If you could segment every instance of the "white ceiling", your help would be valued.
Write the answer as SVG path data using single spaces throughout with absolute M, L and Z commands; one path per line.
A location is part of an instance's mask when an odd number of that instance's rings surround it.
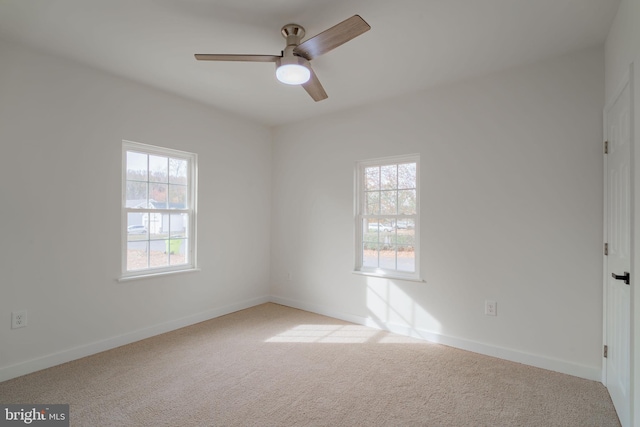
M 268 125 L 284 124 L 502 69 L 603 44 L 620 0 L 171 0 L 0 0 L 0 36 L 65 57 L 229 111 Z M 276 80 L 274 63 L 257 63 L 195 61 L 193 53 L 279 54 L 285 45 L 279 28 L 291 22 L 305 26 L 308 38 L 355 14 L 361 15 L 373 29 L 311 62 L 330 98 L 315 103 L 302 88 L 283 85 Z

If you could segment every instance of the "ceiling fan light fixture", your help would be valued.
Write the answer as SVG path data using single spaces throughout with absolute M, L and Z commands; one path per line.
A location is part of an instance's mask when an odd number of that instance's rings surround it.
M 306 59 L 296 56 L 289 57 L 281 57 L 276 63 L 276 77 L 280 82 L 291 85 L 298 85 L 306 83 L 311 78 L 311 72 Z

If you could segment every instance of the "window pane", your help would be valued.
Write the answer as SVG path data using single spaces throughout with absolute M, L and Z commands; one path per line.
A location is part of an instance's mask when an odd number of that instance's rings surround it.
M 148 181 L 148 157 L 146 154 L 129 151 L 127 151 L 126 156 L 126 180 Z
M 148 227 L 151 238 L 155 238 L 162 233 L 162 214 L 158 213 L 148 213 Z
M 379 264 L 380 268 L 392 270 L 396 270 L 396 246 L 387 247 L 382 249 L 379 253 Z
M 169 253 L 171 255 L 179 255 L 181 252 L 182 246 L 184 239 L 178 238 L 176 239 L 172 238 L 170 239 L 165 241 L 166 245 L 165 252 Z
M 140 241 L 136 242 L 127 242 L 127 265 L 126 267 L 127 271 L 137 270 L 144 269 L 148 268 L 148 241 Z
M 416 188 L 416 163 L 407 163 L 398 165 L 398 188 L 403 189 L 409 189 Z
M 186 235 L 188 220 L 188 214 L 173 214 L 169 215 L 170 222 L 169 229 L 169 233 L 171 238 L 180 237 L 185 237 Z
M 181 244 L 180 245 L 177 252 L 176 251 L 176 255 L 180 255 L 182 257 L 182 261 L 180 262 L 184 263 L 188 262 L 188 252 L 189 254 L 188 248 L 188 244 L 189 240 L 185 238 L 186 239 L 180 239 Z
M 168 195 L 168 184 L 151 183 L 149 193 L 149 201 L 153 206 L 149 206 L 157 209 L 164 209 L 168 208 L 167 200 L 168 200 L 167 193 Z
M 394 225 L 397 230 L 400 230 L 399 233 L 403 230 L 414 228 L 414 220 L 412 219 L 398 219 L 398 220 L 394 222 Z
M 364 267 L 377 268 L 378 266 L 378 248 L 377 244 L 365 243 L 363 245 L 363 254 L 362 258 Z
M 169 208 L 176 209 L 187 209 L 187 186 L 183 185 L 177 185 L 169 184 L 168 188 L 169 192 Z
M 375 220 L 370 219 L 369 218 L 368 223 L 366 219 L 364 222 L 368 224 L 366 229 L 364 230 L 367 236 L 366 241 L 374 242 L 378 242 L 379 240 L 380 228 L 380 224 Z
M 148 240 L 148 236 L 149 238 L 147 223 L 148 225 L 148 214 L 142 213 L 133 212 L 131 213 L 127 213 L 127 241 L 135 241 Z
M 170 238 L 170 214 L 155 214 L 161 218 L 161 223 L 159 229 L 158 227 L 157 233 L 153 237 L 162 239 L 166 239 Z
M 169 177 L 168 168 L 168 158 L 163 156 L 149 155 L 149 182 L 157 182 L 168 183 L 168 175 Z
M 398 192 L 398 214 L 405 215 L 416 215 L 416 190 L 402 190 Z
M 166 250 L 168 246 L 168 240 L 159 240 L 155 241 L 150 241 L 150 250 L 149 265 L 151 268 L 164 267 L 169 265 L 169 255 Z
M 378 228 L 377 223 L 370 220 L 364 219 L 363 222 L 363 242 L 378 242 Z
M 376 191 L 374 192 L 368 192 L 365 194 L 366 200 L 366 214 L 371 215 L 376 215 L 380 213 L 380 193 Z
M 397 255 L 397 269 L 401 271 L 408 272 L 415 272 L 415 251 L 413 246 L 405 246 L 399 245 Z
M 379 190 L 380 174 L 380 168 L 377 166 L 373 167 L 369 167 L 365 168 L 365 190 Z
M 397 165 L 388 165 L 381 167 L 381 189 L 397 189 Z
M 187 247 L 187 239 L 169 239 L 168 242 L 168 247 L 167 247 L 169 255 L 170 265 L 177 265 L 186 264 L 187 262 L 186 252 L 185 248 Z
M 380 221 L 380 227 L 379 242 L 383 244 L 384 246 L 395 245 L 397 238 L 397 232 L 395 228 L 394 221 L 393 219 L 386 219 Z
M 187 160 L 171 158 L 169 158 L 169 183 L 187 185 L 188 183 L 187 176 L 188 178 L 188 164 Z
M 363 222 L 363 242 L 379 243 L 383 245 L 395 245 L 397 238 L 396 230 L 394 226 L 394 220 L 392 219 L 369 220 L 365 219 Z
M 402 245 L 411 246 L 411 247 L 415 246 L 415 229 L 414 228 L 410 229 L 397 229 L 397 243 Z
M 381 203 L 380 214 L 385 215 L 393 215 L 397 214 L 397 202 L 398 192 L 394 190 L 395 191 L 381 191 Z
M 147 182 L 130 181 L 126 181 L 126 207 L 135 208 L 147 208 L 147 196 L 148 186 Z

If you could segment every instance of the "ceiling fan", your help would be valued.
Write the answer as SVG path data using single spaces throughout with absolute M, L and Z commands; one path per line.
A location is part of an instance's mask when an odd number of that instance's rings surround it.
M 195 54 L 196 60 L 223 61 L 270 62 L 276 62 L 276 77 L 283 83 L 295 85 L 301 85 L 316 102 L 327 98 L 328 96 L 320 82 L 310 66 L 309 61 L 323 54 L 328 52 L 367 31 L 371 28 L 359 15 L 355 15 L 301 43 L 302 38 L 306 35 L 303 27 L 297 24 L 288 24 L 282 27 L 281 32 L 286 41 L 286 46 L 279 56 L 273 55 L 212 54 Z

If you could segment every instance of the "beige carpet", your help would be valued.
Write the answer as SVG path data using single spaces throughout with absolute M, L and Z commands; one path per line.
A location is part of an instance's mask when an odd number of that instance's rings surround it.
M 351 426 L 620 426 L 606 388 L 599 383 L 404 337 L 275 304 L 265 304 L 5 382 L 0 383 L 0 403 L 70 403 L 72 426 Z

